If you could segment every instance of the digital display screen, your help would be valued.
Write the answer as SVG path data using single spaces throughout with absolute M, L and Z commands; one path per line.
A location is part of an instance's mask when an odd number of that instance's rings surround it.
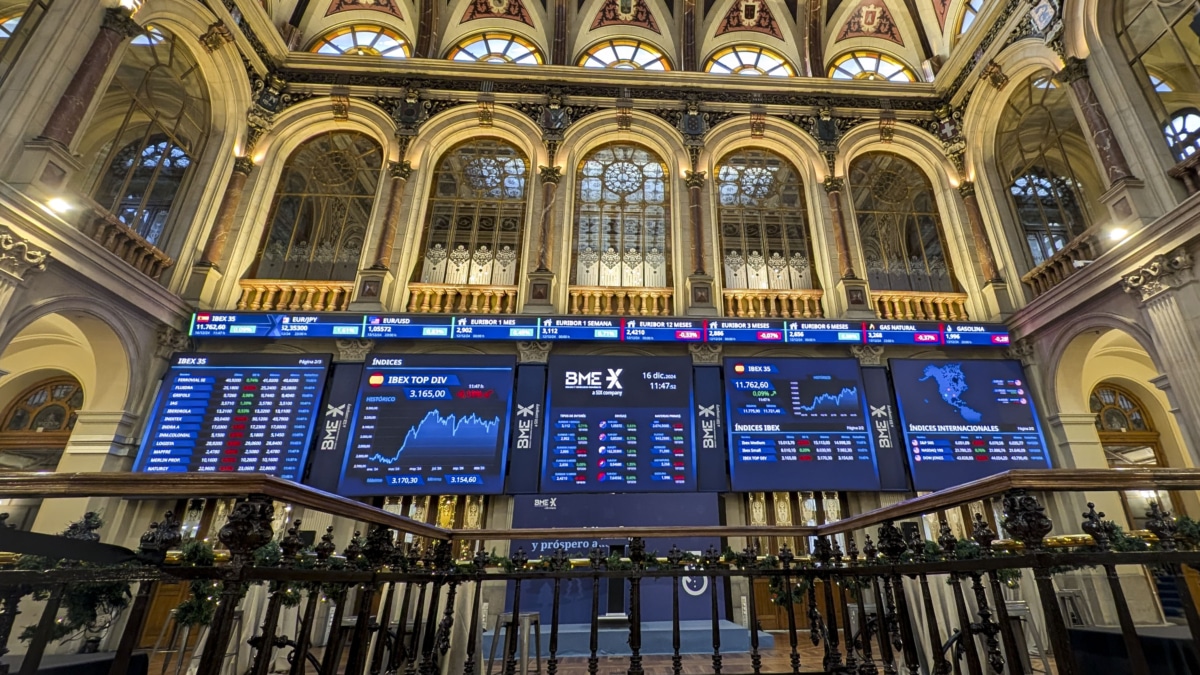
M 843 321 L 832 320 L 641 318 L 600 317 L 464 316 L 441 314 L 397 315 L 342 312 L 293 313 L 225 312 L 196 312 L 188 334 L 198 338 L 342 338 L 426 340 L 640 342 L 665 343 L 700 342 L 762 344 L 888 344 L 1008 347 L 1009 336 L 1003 324 L 957 324 Z
M 229 354 L 175 354 L 164 380 L 134 470 L 140 472 L 260 472 L 297 482 L 301 477 L 330 360 L 330 355 Z
M 347 496 L 403 494 L 497 494 L 502 492 L 514 379 L 515 358 L 503 356 L 422 355 L 372 354 L 365 360 L 348 449 L 337 492 Z
M 692 362 L 689 357 L 551 357 L 548 369 L 547 421 L 542 464 L 541 492 L 546 493 L 583 492 L 647 492 L 695 490 L 695 452 L 693 431 Z
M 877 491 L 880 485 L 864 387 L 857 359 L 772 359 L 750 358 L 724 360 L 732 489 L 738 491 L 829 490 Z
M 918 491 L 934 491 L 961 484 L 1012 469 L 1050 469 L 1049 458 L 1028 382 L 1020 362 L 1008 360 L 913 360 L 891 359 L 890 364 L 914 486 Z

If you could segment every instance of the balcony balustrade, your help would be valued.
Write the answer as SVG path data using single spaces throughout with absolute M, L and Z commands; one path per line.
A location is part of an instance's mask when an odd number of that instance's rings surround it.
M 1104 252 L 1099 227 L 1092 227 L 1069 242 L 1053 256 L 1023 276 L 1021 281 L 1031 288 L 1036 298 L 1059 284 L 1085 266 L 1091 263 Z
M 877 314 L 880 319 L 889 320 L 918 321 L 962 321 L 968 318 L 966 307 L 968 296 L 964 293 L 935 293 L 904 291 L 871 291 Z
M 1200 539 L 1156 503 L 1150 503 L 1146 531 L 1126 533 L 1083 501 L 1085 494 L 1200 489 L 1200 470 L 1015 470 L 818 526 L 607 527 L 524 530 L 448 529 L 413 520 L 372 506 L 262 475 L 187 474 L 168 479 L 148 474 L 0 474 L 0 499 L 122 499 L 130 504 L 109 510 L 124 520 L 105 525 L 92 513 L 56 538 L 0 529 L 0 655 L 12 644 L 15 617 L 26 612 L 34 619 L 19 672 L 37 673 L 51 643 L 79 621 L 77 612 L 97 591 L 129 593 L 122 619 L 89 628 L 109 647 L 99 657 L 109 673 L 131 673 L 135 647 L 147 624 L 156 592 L 163 584 L 193 584 L 193 604 L 209 603 L 212 614 L 190 659 L 200 675 L 216 675 L 238 662 L 251 664 L 250 673 L 266 673 L 285 660 L 292 673 L 477 672 L 485 646 L 479 640 L 489 597 L 508 585 L 511 597 L 522 598 L 521 585 L 551 582 L 552 590 L 535 601 L 540 606 L 547 672 L 584 665 L 585 657 L 560 654 L 560 609 L 569 600 L 557 591 L 579 585 L 621 589 L 629 622 L 603 628 L 598 592 L 591 594 L 589 663 L 596 669 L 598 631 L 620 631 L 627 647 L 628 673 L 641 674 L 653 664 L 681 669 L 681 630 L 711 632 L 712 650 L 689 658 L 689 671 L 731 672 L 742 655 L 722 651 L 719 595 L 711 589 L 712 616 L 699 620 L 687 615 L 678 589 L 725 587 L 738 580 L 769 588 L 769 602 L 752 592 L 742 598 L 748 618 L 777 606 L 783 618 L 769 656 L 790 673 L 924 672 L 1015 673 L 1030 673 L 1024 635 L 1009 613 L 1038 603 L 1054 661 L 1038 650 L 1048 673 L 1080 673 L 1064 607 L 1053 579 L 1060 574 L 1092 574 L 1096 602 L 1105 602 L 1121 631 L 1111 635 L 1123 646 L 1133 673 L 1155 673 L 1138 637 L 1127 591 L 1130 565 L 1148 570 L 1185 605 L 1186 634 L 1200 637 L 1200 618 L 1186 568 L 1200 566 Z M 210 533 L 185 528 L 173 513 L 146 525 L 152 504 L 234 500 L 223 520 L 210 524 L 220 555 L 197 556 Z M 660 657 L 643 655 L 644 620 L 649 582 L 670 579 L 666 606 L 674 651 Z M 505 556 L 492 553 L 496 545 L 526 538 L 589 542 L 618 539 L 627 543 L 620 555 L 593 544 L 569 554 L 562 547 L 535 559 L 514 545 Z M 332 525 L 314 546 L 299 536 L 304 523 L 280 521 L 278 512 L 327 520 L 325 513 L 359 524 L 339 557 Z M 525 669 L 527 655 L 516 636 L 522 607 L 514 599 L 507 640 L 498 645 L 505 674 Z M 1074 531 L 1057 532 L 1043 505 L 1049 492 L 1085 511 Z M 698 554 L 673 545 L 648 552 L 646 537 L 685 543 L 702 536 L 717 542 Z M 756 630 L 748 631 L 749 669 L 761 673 L 766 647 Z M 98 542 L 117 534 L 128 540 L 144 530 L 136 551 Z M 254 637 L 244 642 L 234 633 L 240 617 L 254 617 Z M 324 637 L 326 622 L 341 628 Z
M 408 284 L 409 293 L 408 312 L 425 314 L 454 313 L 489 314 L 511 314 L 517 312 L 517 286 L 487 286 L 412 283 Z
M 84 218 L 82 230 L 102 246 L 148 277 L 157 281 L 165 271 L 174 264 L 173 259 L 146 240 L 135 231 L 99 205 L 93 202 L 88 204 Z
M 723 291 L 725 316 L 743 318 L 822 318 L 824 313 L 821 304 L 823 291 L 815 289 L 783 290 L 766 289 L 727 289 Z
M 588 315 L 639 316 L 667 316 L 673 313 L 672 303 L 673 289 L 669 288 L 572 286 L 569 292 L 570 296 L 568 310 L 569 314 Z
M 322 281 L 255 279 L 244 279 L 240 281 L 241 295 L 237 304 L 237 310 L 264 311 L 343 311 L 349 308 L 354 282 L 350 281 Z

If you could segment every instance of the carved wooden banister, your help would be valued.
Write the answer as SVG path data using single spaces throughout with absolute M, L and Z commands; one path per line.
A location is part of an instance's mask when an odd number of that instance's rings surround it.
M 672 314 L 673 288 L 667 288 L 588 286 L 571 286 L 569 292 L 570 296 L 568 313 L 583 315 L 651 316 L 668 316 Z
M 237 306 L 237 310 L 264 311 L 288 310 L 293 311 L 343 311 L 349 308 L 354 281 L 274 280 L 270 279 L 244 279 L 239 282 L 242 290 Z
M 172 258 L 149 242 L 107 210 L 95 202 L 83 199 L 86 208 L 81 229 L 102 246 L 151 279 L 158 280 L 164 271 L 171 267 L 174 263 Z
M 776 289 L 727 289 L 723 291 L 725 316 L 744 318 L 822 318 L 824 313 L 821 304 L 823 291 L 815 289 L 780 290 Z
M 489 285 L 462 285 L 410 283 L 407 311 L 411 313 L 433 313 L 511 314 L 517 312 L 517 286 Z
M 1051 257 L 1022 277 L 1022 282 L 1029 286 L 1036 297 L 1048 291 L 1100 256 L 1104 252 L 1102 239 L 1099 226 L 1094 226 L 1073 239 Z
M 888 320 L 941 321 L 958 321 L 968 319 L 966 304 L 968 297 L 965 293 L 937 293 L 906 291 L 878 291 L 872 290 L 871 293 L 877 314 L 881 319 Z

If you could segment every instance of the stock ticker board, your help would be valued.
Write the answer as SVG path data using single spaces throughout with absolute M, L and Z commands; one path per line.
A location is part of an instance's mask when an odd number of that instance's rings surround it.
M 861 321 L 581 317 L 412 315 L 321 312 L 311 313 L 198 312 L 193 317 L 189 335 L 198 338 L 359 338 L 377 340 L 580 341 L 601 342 L 680 343 L 700 342 L 758 344 L 856 344 L 993 347 L 1009 346 L 1008 330 L 1001 324 Z
M 724 363 L 731 480 L 734 491 L 839 490 L 873 491 L 881 488 L 861 372 L 856 359 L 726 359 Z
M 330 361 L 330 355 L 222 354 L 180 354 L 174 355 L 158 395 L 134 470 L 158 473 L 195 472 L 256 472 L 299 481 L 302 475 L 316 415 Z
M 337 491 L 346 496 L 402 494 L 499 494 L 503 489 L 515 364 L 515 357 L 491 356 L 370 354 L 366 359 L 351 424 L 350 440 Z
M 937 360 L 891 359 L 889 363 L 896 393 L 901 424 L 915 489 L 933 491 L 972 481 L 1011 469 L 1050 469 L 1049 457 L 1028 382 L 1020 362 L 1008 360 Z
M 551 357 L 548 366 L 547 407 L 540 488 L 542 493 L 599 492 L 652 492 L 695 491 L 696 485 L 693 410 L 692 363 L 690 357 Z

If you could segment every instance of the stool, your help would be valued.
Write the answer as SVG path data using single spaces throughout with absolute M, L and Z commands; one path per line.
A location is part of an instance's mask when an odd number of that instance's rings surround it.
M 528 675 L 529 638 L 531 627 L 534 631 L 535 643 L 535 653 L 536 675 L 541 675 L 540 648 L 540 614 L 535 612 L 520 614 L 517 638 L 520 651 L 520 675 Z M 502 643 L 501 632 L 503 629 L 507 638 L 508 633 L 512 630 L 513 616 L 511 612 L 505 612 L 498 615 L 487 666 L 486 675 L 492 675 L 497 646 Z M 507 653 L 503 650 L 502 659 L 507 657 Z

